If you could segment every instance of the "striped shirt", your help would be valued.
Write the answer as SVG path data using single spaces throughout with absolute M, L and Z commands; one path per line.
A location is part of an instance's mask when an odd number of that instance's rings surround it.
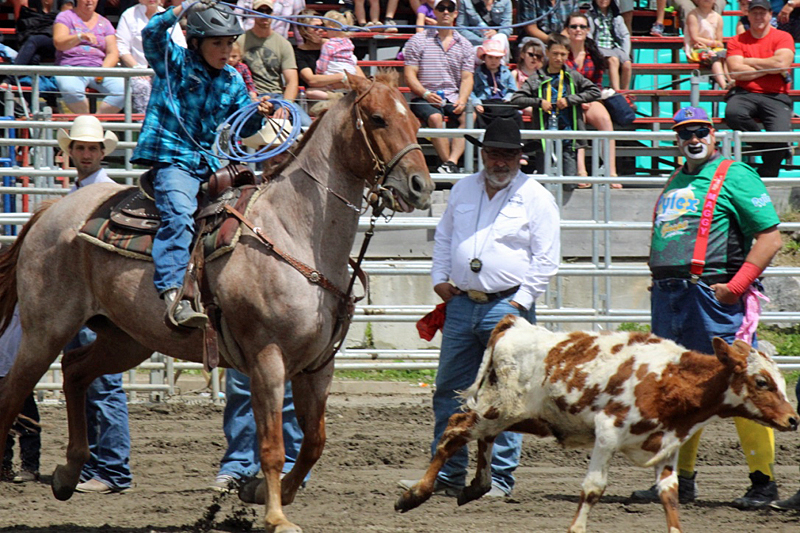
M 405 65 L 418 68 L 418 80 L 425 89 L 434 92 L 442 89 L 445 95 L 445 99 L 452 103 L 457 102 L 463 72 L 474 73 L 475 52 L 471 43 L 457 32 L 452 32 L 452 41 L 448 49 L 444 49 L 437 30 L 432 29 L 414 35 L 407 43 L 403 51 Z
M 244 81 L 234 68 L 227 64 L 215 77 L 211 75 L 196 52 L 185 49 L 175 44 L 169 36 L 168 30 L 177 20 L 172 8 L 164 12 L 155 14 L 142 32 L 145 55 L 150 66 L 155 72 L 151 96 L 141 133 L 131 161 L 138 164 L 152 165 L 159 162 L 173 164 L 189 170 L 199 168 L 204 162 L 214 171 L 222 166 L 218 158 L 200 151 L 195 143 L 209 151 L 214 143 L 216 128 L 235 111 L 251 103 Z M 247 122 L 241 137 L 252 135 L 262 126 L 261 115 L 255 114 Z M 166 79 L 168 75 L 174 99 L 170 100 Z M 169 73 L 165 59 L 165 49 L 169 56 Z M 179 123 L 179 117 L 183 121 L 184 127 Z

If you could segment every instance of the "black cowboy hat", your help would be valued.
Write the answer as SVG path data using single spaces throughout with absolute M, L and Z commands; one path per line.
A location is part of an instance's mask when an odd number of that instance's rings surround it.
M 497 118 L 491 122 L 485 131 L 482 141 L 475 138 L 469 135 L 464 135 L 465 139 L 474 145 L 481 147 L 507 149 L 513 150 L 523 148 L 519 127 L 513 118 Z

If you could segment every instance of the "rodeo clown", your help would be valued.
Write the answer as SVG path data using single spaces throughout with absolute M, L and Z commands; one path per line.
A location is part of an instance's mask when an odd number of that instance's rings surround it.
M 677 147 L 687 162 L 668 179 L 655 207 L 649 264 L 653 279 L 651 296 L 652 332 L 692 350 L 713 355 L 712 338 L 718 336 L 730 344 L 737 338 L 751 344 L 757 343 L 754 335 L 760 310 L 758 277 L 768 265 L 783 243 L 778 230 L 779 219 L 760 176 L 746 164 L 725 159 L 717 149 L 713 123 L 704 110 L 696 107 L 684 107 L 674 117 Z M 774 479 L 774 438 L 772 429 L 744 419 L 733 418 L 750 472 L 751 486 L 744 496 L 734 500 L 734 505 L 743 509 L 763 508 L 779 497 Z M 678 462 L 680 503 L 693 502 L 697 496 L 695 465 L 701 430 L 680 448 Z M 658 493 L 654 486 L 647 490 L 634 491 L 631 498 L 637 501 L 659 502 Z
M 154 15 L 142 32 L 145 56 L 155 72 L 152 92 L 140 137 L 131 162 L 152 166 L 154 173 L 155 204 L 160 213 L 162 222 L 155 237 L 152 254 L 155 267 L 154 284 L 159 294 L 167 304 L 166 320 L 173 325 L 194 328 L 205 327 L 207 316 L 194 310 L 188 301 L 178 299 L 190 257 L 194 226 L 193 214 L 197 207 L 196 197 L 202 183 L 221 166 L 220 160 L 211 153 L 217 127 L 236 111 L 251 103 L 244 81 L 234 68 L 227 64 L 235 40 L 243 31 L 231 7 L 211 0 L 202 0 L 183 4 Z M 186 32 L 188 50 L 175 44 L 170 37 L 170 28 L 188 10 Z M 255 115 L 245 123 L 241 136 L 254 135 L 262 126 L 262 117 Z M 274 108 L 263 97 L 257 113 L 267 117 Z

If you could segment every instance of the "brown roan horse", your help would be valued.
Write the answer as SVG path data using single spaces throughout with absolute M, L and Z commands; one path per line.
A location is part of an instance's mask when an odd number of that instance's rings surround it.
M 89 454 L 84 406 L 86 388 L 97 376 L 129 370 L 157 351 L 190 361 L 202 360 L 202 333 L 171 330 L 163 321 L 165 309 L 153 286 L 153 263 L 127 258 L 92 245 L 76 235 L 91 212 L 123 187 L 113 184 L 98 184 L 80 190 L 36 212 L 10 250 L 0 257 L 0 317 L 4 329 L 18 301 L 23 332 L 18 358 L 0 388 L 0 435 L 6 435 L 24 400 L 69 340 L 87 323 L 97 334 L 96 342 L 65 354 L 62 361 L 69 430 L 67 464 L 56 467 L 51 485 L 56 499 L 70 499 Z M 285 517 L 281 506 L 291 504 L 302 481 L 321 455 L 325 441 L 324 411 L 333 374 L 332 349 L 342 298 L 309 280 L 271 252 L 247 229 L 233 252 L 206 265 L 215 299 L 222 313 L 223 367 L 233 362 L 251 377 L 252 405 L 257 426 L 261 464 L 265 476 L 266 530 L 284 532 L 302 531 Z M 352 91 L 317 120 L 298 147 L 296 156 L 265 185 L 248 216 L 279 248 L 318 271 L 344 293 L 348 284 L 348 258 L 354 242 L 364 187 L 383 180 L 381 192 L 392 207 L 404 211 L 428 208 L 433 187 L 421 150 L 415 145 L 418 123 L 390 76 L 380 76 L 374 81 L 350 77 Z M 292 382 L 297 416 L 305 435 L 294 469 L 280 481 L 284 452 L 281 427 L 281 410 L 286 379 Z

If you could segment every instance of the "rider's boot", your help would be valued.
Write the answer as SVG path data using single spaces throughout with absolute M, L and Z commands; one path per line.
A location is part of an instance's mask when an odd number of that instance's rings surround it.
M 186 300 L 180 300 L 176 301 L 178 294 L 178 289 L 169 289 L 163 293 L 163 298 L 167 306 L 166 319 L 175 326 L 190 328 L 203 328 L 207 325 L 208 318 L 205 314 L 195 311 L 192 307 L 190 302 Z

